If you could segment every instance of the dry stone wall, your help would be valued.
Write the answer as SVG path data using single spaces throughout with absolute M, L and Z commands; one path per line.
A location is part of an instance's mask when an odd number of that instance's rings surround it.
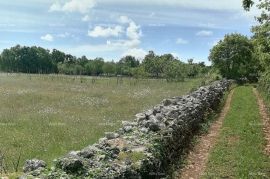
M 20 178 L 64 178 L 122 178 L 169 178 L 170 171 L 170 167 L 178 162 L 181 158 L 183 153 L 188 147 L 192 138 L 200 128 L 200 127 L 208 118 L 211 113 L 218 108 L 225 92 L 229 88 L 231 81 L 225 80 L 217 81 L 207 86 L 202 87 L 186 96 L 176 97 L 164 100 L 153 108 L 142 113 L 137 114 L 135 120 L 131 122 L 127 121 L 123 121 L 122 126 L 118 131 L 106 133 L 104 138 L 101 138 L 98 142 L 79 151 L 73 151 L 66 155 L 56 160 L 53 168 L 48 169 L 43 161 L 35 159 L 26 161 L 24 168 L 25 175 Z

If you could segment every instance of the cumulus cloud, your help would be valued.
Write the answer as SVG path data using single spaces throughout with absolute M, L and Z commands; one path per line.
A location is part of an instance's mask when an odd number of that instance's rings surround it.
M 126 25 L 126 39 L 113 40 L 109 40 L 107 41 L 107 45 L 108 45 L 120 48 L 132 48 L 132 49 L 136 48 L 140 45 L 141 41 L 140 39 L 142 35 L 141 29 L 139 25 L 136 24 L 133 20 L 126 16 L 120 16 L 118 20 L 119 22 Z
M 126 30 L 126 34 L 128 38 L 133 39 L 139 39 L 141 37 L 142 33 L 139 25 L 136 24 L 133 20 L 126 16 L 120 16 L 118 20 L 118 22 L 122 23 L 123 24 L 128 24 L 128 26 Z
M 127 54 L 135 56 L 139 58 L 145 55 L 145 51 L 138 47 L 141 43 L 141 38 L 142 34 L 141 27 L 134 22 L 133 20 L 126 16 L 121 16 L 117 19 L 119 24 L 112 27 L 106 27 L 99 25 L 88 31 L 88 36 L 95 38 L 101 37 L 103 38 L 107 38 L 106 43 L 107 44 L 104 44 L 98 45 L 103 47 L 102 50 L 107 51 L 105 50 L 109 51 L 113 49 L 116 50 L 125 52 L 122 54 Z M 108 38 L 110 37 L 115 37 L 112 39 Z M 114 38 L 117 37 L 119 38 Z
M 63 4 L 62 4 L 59 2 L 58 1 L 52 4 L 50 7 L 49 11 L 51 12 L 55 11 L 70 12 L 78 12 L 84 14 L 88 13 L 90 9 L 92 9 L 95 5 L 96 4 L 95 0 L 69 0 L 69 1 Z
M 118 20 L 120 23 L 125 24 L 132 22 L 132 20 L 126 16 L 120 16 Z
M 199 36 L 207 37 L 208 36 L 212 36 L 213 34 L 213 32 L 211 31 L 204 30 L 197 32 L 196 35 Z
M 41 38 L 42 40 L 51 42 L 55 39 L 54 38 L 51 34 L 47 34 L 43 36 L 41 36 Z
M 178 38 L 176 41 L 177 44 L 188 44 L 190 42 L 181 38 Z
M 131 48 L 133 49 L 128 49 L 127 51 L 122 54 L 122 57 L 129 55 L 133 56 L 138 59 L 140 60 L 144 59 L 144 58 L 147 54 L 148 53 L 144 50 L 140 48 Z
M 114 27 L 107 27 L 107 28 L 100 26 L 96 26 L 93 30 L 89 30 L 88 32 L 88 36 L 96 38 L 97 37 L 112 37 L 110 36 L 116 37 L 120 35 L 123 31 L 123 28 L 120 26 L 118 25 Z
M 133 22 L 130 22 L 126 32 L 128 38 L 129 37 L 131 39 L 138 39 L 140 38 L 142 33 L 140 29 L 140 26 L 136 25 L 135 22 L 131 21 Z

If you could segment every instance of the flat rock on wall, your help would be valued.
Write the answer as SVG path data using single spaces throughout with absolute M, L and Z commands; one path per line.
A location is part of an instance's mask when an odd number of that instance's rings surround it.
M 229 87 L 231 82 L 227 80 L 221 81 L 217 81 L 207 86 L 202 87 L 186 96 L 176 97 L 163 100 L 161 104 L 156 105 L 153 109 L 137 114 L 135 120 L 131 122 L 127 121 L 123 121 L 120 129 L 114 132 L 110 132 L 106 133 L 104 138 L 100 138 L 98 142 L 79 151 L 72 151 L 68 154 L 56 160 L 53 168 L 47 169 L 44 161 L 34 160 L 27 160 L 24 167 L 24 174 L 21 178 L 101 178 L 169 178 L 170 167 L 180 160 L 183 153 L 189 146 L 192 138 L 200 128 L 201 124 L 205 122 L 211 113 L 218 108 L 225 92 Z

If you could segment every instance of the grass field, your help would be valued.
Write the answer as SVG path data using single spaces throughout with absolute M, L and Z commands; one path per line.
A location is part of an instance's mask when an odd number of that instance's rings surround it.
M 243 86 L 236 89 L 233 97 L 230 111 L 225 119 L 219 139 L 213 151 L 211 152 L 206 172 L 203 178 L 270 178 L 270 158 L 266 156 L 263 152 L 265 142 L 262 130 L 262 123 L 255 95 L 253 94 L 251 86 Z
M 88 145 L 93 143 L 107 131 L 112 131 L 116 129 L 120 126 L 122 120 L 132 120 L 135 114 L 149 108 L 158 103 L 164 98 L 182 95 L 190 91 L 191 89 L 200 85 L 201 79 L 195 79 L 179 83 L 168 83 L 163 80 L 147 80 L 123 79 L 123 84 L 117 84 L 117 78 L 97 78 L 93 84 L 93 79 L 89 77 L 64 76 L 48 75 L 0 74 L 0 152 L 5 158 L 5 163 L 9 172 L 13 172 L 15 168 L 12 163 L 17 161 L 20 156 L 20 169 L 26 159 L 36 158 L 44 160 L 49 163 L 54 159 L 62 155 L 71 150 L 77 150 Z

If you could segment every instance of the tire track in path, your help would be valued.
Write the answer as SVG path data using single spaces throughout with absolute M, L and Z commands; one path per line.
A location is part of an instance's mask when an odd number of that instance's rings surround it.
M 197 179 L 201 177 L 205 170 L 209 155 L 209 154 L 211 150 L 214 146 L 216 142 L 218 137 L 225 118 L 230 108 L 231 103 L 233 94 L 234 90 L 235 89 L 231 90 L 226 100 L 225 106 L 223 108 L 218 118 L 215 122 L 213 122 L 209 129 L 207 134 L 199 137 L 199 143 L 195 145 L 193 149 L 190 152 L 187 157 L 187 163 L 185 167 L 179 171 L 178 175 L 175 179 Z
M 267 108 L 264 103 L 262 98 L 256 88 L 253 88 L 253 92 L 257 99 L 257 104 L 258 104 L 261 117 L 262 120 L 263 130 L 265 137 L 266 141 L 265 152 L 269 157 L 270 155 L 270 119 L 268 113 Z

